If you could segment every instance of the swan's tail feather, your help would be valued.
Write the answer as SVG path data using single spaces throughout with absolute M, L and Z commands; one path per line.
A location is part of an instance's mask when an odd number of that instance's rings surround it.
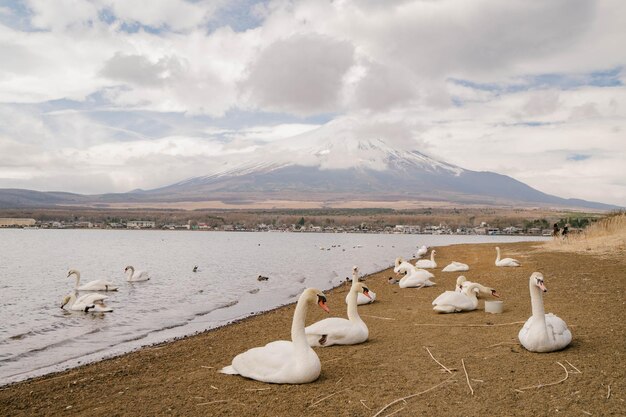
M 219 371 L 220 373 L 232 375 L 238 375 L 239 373 L 234 369 L 232 365 L 231 365 L 224 367 L 220 370 Z
M 433 310 L 439 313 L 451 313 L 455 312 L 455 308 L 454 306 L 446 305 L 438 305 L 434 307 L 433 306 Z

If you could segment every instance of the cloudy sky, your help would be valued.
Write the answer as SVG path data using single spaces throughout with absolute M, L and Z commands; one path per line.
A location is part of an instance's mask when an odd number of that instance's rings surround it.
M 0 188 L 21 188 L 89 193 L 122 192 L 137 188 L 153 188 L 210 172 L 223 161 L 262 155 L 275 145 L 313 133 L 377 135 L 396 147 L 420 150 L 434 157 L 468 169 L 493 171 L 511 176 L 545 192 L 562 196 L 626 205 L 626 3 L 622 0 L 415 0 L 254 1 L 250 0 L 0 0 Z

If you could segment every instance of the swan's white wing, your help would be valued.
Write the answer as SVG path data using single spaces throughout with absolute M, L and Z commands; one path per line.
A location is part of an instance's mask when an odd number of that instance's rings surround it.
M 310 334 L 321 335 L 333 333 L 337 334 L 342 332 L 345 333 L 351 329 L 352 324 L 349 320 L 342 318 L 336 317 L 332 317 L 317 322 L 310 325 L 305 328 L 305 332 L 308 336 Z
M 441 305 L 445 305 L 454 306 L 458 310 L 472 310 L 476 308 L 476 304 L 468 297 L 464 294 L 453 291 L 446 291 L 439 296 L 431 303 L 435 306 Z
M 104 280 L 95 280 L 87 283 L 79 287 L 78 286 L 78 290 L 94 291 L 114 291 L 118 289 L 116 285 L 111 282 Z
M 367 326 L 362 323 L 357 323 L 341 318 L 329 318 L 313 324 L 305 329 L 310 346 L 331 346 L 337 344 L 341 344 L 345 345 L 362 343 L 368 339 L 368 331 Z
M 556 315 L 550 313 L 545 315 L 547 328 L 549 337 L 554 340 L 555 346 L 557 349 L 561 349 L 568 345 L 572 341 L 572 336 L 571 332 L 564 321 Z
M 97 302 L 100 302 L 110 297 L 100 294 L 86 294 L 77 298 L 76 303 L 89 304 L 93 304 Z
M 236 356 L 232 362 L 232 366 L 240 375 L 257 380 L 269 382 L 268 379 L 274 376 L 290 364 L 289 360 L 294 354 L 294 347 L 292 342 L 288 341 L 274 341 L 262 347 L 258 347 L 250 349 Z
M 451 272 L 468 271 L 469 269 L 469 265 L 458 262 L 454 262 L 454 261 L 441 270 L 445 272 Z

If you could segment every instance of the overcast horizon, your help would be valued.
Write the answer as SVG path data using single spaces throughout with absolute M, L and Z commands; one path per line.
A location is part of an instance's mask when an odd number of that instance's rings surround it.
M 0 187 L 93 194 L 156 188 L 208 173 L 220 164 L 270 154 L 278 143 L 306 144 L 309 137 L 381 139 L 398 149 L 415 150 L 466 169 L 506 174 L 543 192 L 566 198 L 578 198 L 626 207 L 626 2 L 615 0 L 496 1 L 430 0 L 347 1 L 157 0 L 147 3 L 136 0 L 0 0 Z M 360 162 L 352 155 L 338 156 L 337 165 L 349 167 Z

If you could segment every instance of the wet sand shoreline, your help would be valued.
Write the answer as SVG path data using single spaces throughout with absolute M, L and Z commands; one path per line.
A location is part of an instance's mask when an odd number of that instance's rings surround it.
M 359 312 L 368 325 L 371 339 L 362 345 L 315 348 L 322 363 L 322 374 L 315 383 L 303 385 L 273 385 L 217 373 L 238 353 L 274 340 L 288 339 L 294 304 L 284 306 L 207 332 L 135 351 L 129 354 L 0 388 L 0 414 L 9 416 L 26 415 L 279 415 L 305 415 L 372 416 L 394 401 L 380 415 L 502 415 L 626 415 L 625 390 L 626 370 L 624 291 L 626 287 L 625 260 L 570 253 L 549 252 L 536 242 L 500 244 L 504 255 L 522 260 L 521 268 L 495 268 L 495 244 L 459 245 L 438 248 L 435 288 L 401 289 L 386 282 L 393 273 L 389 269 L 367 276 L 368 286 L 379 295 L 375 304 L 359 307 Z M 533 271 L 541 271 L 547 279 L 546 312 L 554 312 L 568 323 L 574 336 L 572 344 L 560 353 L 536 354 L 525 351 L 517 342 L 517 331 L 531 314 L 527 280 Z M 470 264 L 466 277 L 497 289 L 505 303 L 505 313 L 495 315 L 484 313 L 482 300 L 477 311 L 443 316 L 432 312 L 431 301 L 443 291 L 453 289 L 458 273 L 443 273 L 440 269 L 452 260 Z M 332 316 L 345 316 L 345 286 L 329 291 L 328 300 Z M 307 323 L 327 317 L 322 311 L 310 311 Z M 534 386 L 555 383 L 538 389 Z

